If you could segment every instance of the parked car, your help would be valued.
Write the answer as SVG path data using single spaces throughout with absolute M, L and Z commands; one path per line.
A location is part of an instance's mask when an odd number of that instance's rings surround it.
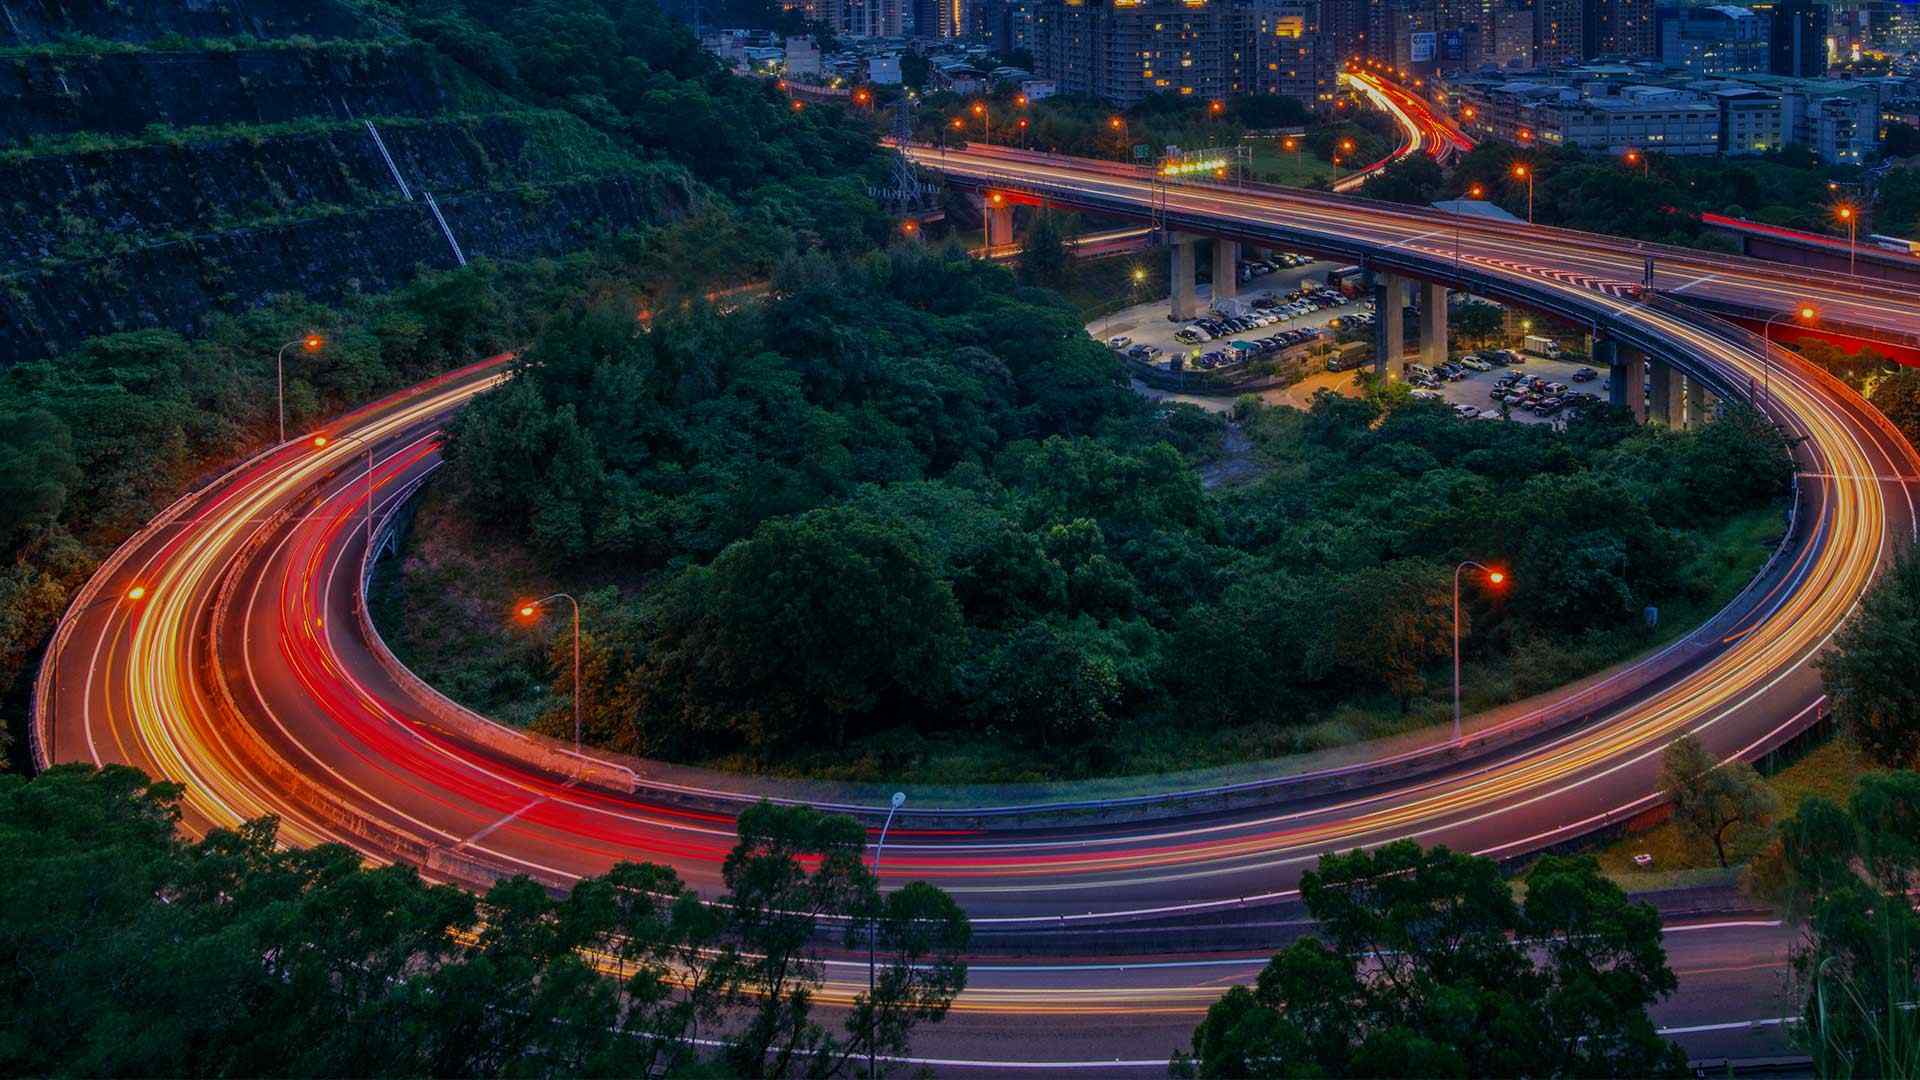
M 1577 370 L 1571 377 L 1573 382 L 1586 382 L 1595 380 L 1598 376 L 1598 372 L 1594 368 L 1588 367 L 1584 367 Z
M 1492 365 L 1487 362 L 1476 357 L 1467 357 L 1460 360 L 1461 365 L 1470 370 L 1483 373 L 1491 370 Z
M 1132 338 L 1123 335 L 1109 338 L 1107 342 L 1108 346 L 1115 350 L 1123 350 L 1132 344 Z

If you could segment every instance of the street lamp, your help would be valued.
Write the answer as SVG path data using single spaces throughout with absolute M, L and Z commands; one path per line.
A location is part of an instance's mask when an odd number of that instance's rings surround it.
M 374 484 L 374 449 L 371 441 L 359 434 L 347 433 L 337 437 L 343 440 L 359 441 L 366 451 L 365 490 L 365 527 L 367 548 L 371 550 L 373 541 L 372 522 L 375 489 Z M 316 434 L 310 442 L 315 449 L 324 449 L 331 441 L 326 434 Z
M 1466 560 L 1456 566 L 1453 581 L 1453 743 L 1458 744 L 1461 739 L 1459 612 L 1460 572 L 1469 567 L 1485 571 L 1487 583 L 1496 587 L 1503 585 L 1506 579 L 1505 573 L 1472 560 Z
M 325 346 L 325 340 L 318 332 L 309 332 L 301 338 L 285 344 L 279 349 L 276 360 L 276 380 L 278 411 L 279 442 L 286 442 L 284 398 L 284 357 L 286 350 L 295 346 L 299 346 L 309 353 L 315 353 Z
M 1766 320 L 1763 326 L 1763 394 L 1771 402 L 1770 382 L 1771 360 L 1770 329 L 1772 325 L 1782 319 L 1793 317 L 1810 326 L 1818 320 L 1818 312 L 1811 304 L 1803 303 L 1791 311 L 1778 313 Z
M 582 696 L 580 646 L 580 609 L 577 599 L 568 593 L 561 592 L 536 600 L 526 601 L 518 609 L 518 615 L 525 620 L 531 620 L 537 617 L 538 610 L 552 601 L 566 599 L 572 606 L 573 655 L 573 686 L 574 740 L 576 758 L 581 756 L 581 702 Z
M 869 925 L 869 992 L 868 1005 L 869 1077 L 877 1077 L 873 1024 L 874 1019 L 875 967 L 875 939 L 879 914 L 879 868 L 887 833 L 894 815 L 906 800 L 905 792 L 895 792 L 891 797 L 889 811 L 875 849 L 873 872 L 875 883 L 876 909 Z
M 1630 166 L 1638 165 L 1642 167 L 1643 176 L 1650 176 L 1650 163 L 1647 158 L 1636 149 L 1628 149 L 1623 156 L 1625 163 Z
M 971 105 L 971 110 L 974 115 L 982 120 L 983 128 L 983 142 L 991 146 L 991 116 L 990 111 L 984 103 L 976 101 Z
M 1526 163 L 1516 163 L 1513 167 L 1513 177 L 1521 179 L 1525 179 L 1527 183 L 1528 203 L 1528 222 L 1532 225 L 1534 218 L 1533 201 L 1534 203 L 1533 170 Z
M 1855 257 L 1858 215 L 1857 211 L 1852 205 L 1842 204 L 1836 208 L 1835 213 L 1838 218 L 1847 225 L 1849 238 L 1849 276 L 1855 275 Z

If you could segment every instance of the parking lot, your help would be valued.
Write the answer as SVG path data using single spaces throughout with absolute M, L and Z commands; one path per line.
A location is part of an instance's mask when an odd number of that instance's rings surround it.
M 1308 299 L 1296 295 L 1303 285 L 1321 285 L 1336 263 L 1301 261 L 1264 271 L 1259 263 L 1242 263 L 1253 271 L 1232 303 L 1237 319 L 1227 327 L 1211 313 L 1210 287 L 1202 287 L 1198 294 L 1205 324 L 1197 327 L 1194 321 L 1172 322 L 1167 317 L 1169 301 L 1162 299 L 1132 307 L 1088 325 L 1091 335 L 1164 369 L 1176 355 L 1189 370 L 1231 370 L 1294 345 L 1332 340 L 1331 320 L 1359 315 L 1371 304 L 1356 302 L 1329 303 L 1327 297 Z M 1275 259 L 1293 261 L 1289 256 L 1275 255 Z
M 1514 421 L 1545 424 L 1562 423 L 1578 411 L 1584 395 L 1591 395 L 1602 404 L 1608 399 L 1608 380 L 1605 370 L 1596 370 L 1586 363 L 1546 359 L 1506 350 L 1508 365 L 1491 364 L 1488 371 L 1463 370 L 1460 378 L 1436 380 L 1432 386 L 1417 388 L 1415 393 L 1434 394 L 1452 406 L 1473 406 L 1476 418 L 1499 419 L 1503 396 L 1517 399 L 1507 406 L 1507 417 Z M 1530 385 L 1498 395 L 1494 393 L 1496 384 L 1506 377 L 1525 378 Z M 1540 411 L 1538 403 L 1557 400 L 1561 406 Z M 1582 370 L 1593 371 L 1591 379 L 1578 377 Z M 1533 389 L 1532 382 L 1537 379 L 1542 389 Z M 1564 388 L 1555 393 L 1553 387 Z

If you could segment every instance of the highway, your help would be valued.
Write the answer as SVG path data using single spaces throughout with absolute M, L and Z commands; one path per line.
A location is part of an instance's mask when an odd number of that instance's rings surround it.
M 1170 222 L 1331 254 L 1369 253 L 1381 266 L 1470 275 L 1476 290 L 1524 299 L 1665 350 L 1731 396 L 1764 382 L 1763 407 L 1803 440 L 1793 528 L 1765 574 L 1721 615 L 1691 635 L 1592 684 L 1553 693 L 1474 728 L 1466 750 L 1436 744 L 1397 754 L 1384 766 L 1256 783 L 1226 796 L 1131 801 L 1106 813 L 997 806 L 990 812 L 914 797 L 887 843 L 884 882 L 927 879 L 956 894 L 985 935 L 1253 913 L 1289 899 L 1300 872 L 1323 852 L 1407 837 L 1505 857 L 1539 849 L 1652 806 L 1659 750 L 1687 730 L 1723 756 L 1756 755 L 1811 722 L 1823 699 L 1811 661 L 1914 529 L 1915 452 L 1855 394 L 1783 353 L 1765 361 L 1749 342 L 1673 307 L 1643 305 L 1613 285 L 1641 262 L 1622 242 L 1452 218 L 1324 195 L 1183 185 L 1157 192 Z M 504 377 L 500 358 L 422 385 L 327 424 L 325 447 L 303 436 L 259 456 L 173 506 L 116 552 L 77 597 L 40 670 L 33 730 L 38 761 L 125 762 L 185 785 L 185 826 L 193 832 L 277 813 L 289 843 L 346 842 L 376 861 L 411 861 L 436 878 L 472 883 L 524 871 L 558 887 L 624 859 L 671 863 L 698 889 L 714 892 L 735 806 L 760 790 L 785 797 L 799 790 L 629 763 L 582 765 L 555 749 L 458 714 L 396 666 L 362 618 L 367 498 L 379 524 L 438 466 L 438 428 L 457 408 Z M 1209 996 L 1253 969 L 1252 965 L 1150 968 L 1124 962 L 1067 969 L 1019 993 L 995 992 L 1017 973 L 984 973 L 941 1038 L 966 1042 L 976 1059 L 1019 1052 L 984 1017 L 1034 1025 L 1035 995 L 1141 1019 L 1138 1032 L 1186 1029 Z M 1845 282 L 1800 280 L 1747 260 L 1702 255 L 1693 263 L 1663 258 L 1658 279 L 1665 291 L 1767 304 L 1805 301 L 1907 332 L 1920 327 L 1916 303 Z M 982 149 L 920 158 L 967 180 L 1148 215 L 1155 183 L 1111 166 Z M 852 800 L 883 808 L 884 789 Z

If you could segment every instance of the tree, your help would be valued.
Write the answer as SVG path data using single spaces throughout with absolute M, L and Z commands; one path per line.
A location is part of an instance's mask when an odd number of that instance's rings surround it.
M 1056 288 L 1066 285 L 1071 271 L 1071 256 L 1067 249 L 1065 235 L 1055 214 L 1043 210 L 1032 219 L 1018 257 L 1018 270 L 1021 280 L 1027 284 Z
M 648 729 L 677 723 L 694 739 L 717 737 L 764 752 L 806 735 L 839 746 L 851 725 L 865 721 L 883 706 L 935 703 L 948 691 L 963 644 L 959 607 L 950 586 L 914 535 L 848 510 L 828 510 L 767 522 L 751 538 L 725 549 L 710 567 L 692 568 L 662 587 L 651 616 L 649 651 L 637 675 L 648 690 L 629 723 Z
M 1782 823 L 1775 843 L 1756 861 L 1751 880 L 1763 896 L 1781 905 L 1801 931 L 1791 957 L 1796 987 L 1803 996 L 1803 1037 L 1818 1076 L 1911 1076 L 1920 1070 L 1920 1022 L 1911 1005 L 1920 986 L 1920 921 L 1908 893 L 1920 879 L 1920 773 L 1899 772 L 1864 775 L 1845 809 L 1818 795 L 1802 801 L 1794 817 Z
M 1399 701 L 1403 710 L 1425 687 L 1422 667 L 1449 652 L 1453 624 L 1451 599 L 1445 570 L 1423 560 L 1400 560 L 1381 566 L 1362 569 L 1339 581 L 1333 588 L 1333 651 L 1355 682 L 1380 685 Z
M 1853 619 L 1842 629 L 1818 662 L 1836 715 L 1871 758 L 1887 766 L 1906 767 L 1920 761 L 1920 687 L 1912 676 L 1920 667 L 1920 556 L 1910 547 L 1867 593 Z
M 753 807 L 738 822 L 739 843 L 723 867 L 728 903 L 706 904 L 667 867 L 622 863 L 559 898 L 527 877 L 506 878 L 478 898 L 450 886 L 427 885 L 407 866 L 368 867 L 346 847 L 280 848 L 271 818 L 189 844 L 175 836 L 180 790 L 127 769 L 62 766 L 32 780 L 0 775 L 0 1003 L 14 1019 L 0 1035 L 0 1069 L 11 1075 L 727 1075 L 832 1077 L 850 1073 L 865 1050 L 902 1055 L 917 1025 L 940 1020 L 966 981 L 967 917 L 944 892 L 918 881 L 879 899 L 863 860 L 866 832 L 857 822 L 801 808 Z M 844 920 L 851 946 L 873 926 L 882 964 L 873 994 L 857 997 L 843 1037 L 832 1036 L 810 1016 L 820 982 L 814 935 L 821 918 Z M 716 1037 L 731 1037 L 717 1056 L 706 1049 Z
M 1879 409 L 1913 442 L 1920 441 L 1920 372 L 1902 365 L 1873 384 L 1870 402 Z
M 1670 743 L 1663 755 L 1659 782 L 1673 804 L 1674 820 L 1683 831 L 1697 841 L 1711 844 L 1722 868 L 1729 865 L 1726 843 L 1729 831 L 1736 826 L 1757 827 L 1768 824 L 1777 808 L 1777 797 L 1749 764 L 1740 761 L 1718 763 L 1693 734 L 1685 734 Z
M 1236 987 L 1212 1007 L 1192 1037 L 1192 1052 L 1174 1057 L 1176 1073 L 1201 1077 L 1578 1075 L 1583 1076 L 1685 1075 L 1685 1055 L 1656 1034 L 1646 1010 L 1678 985 L 1661 948 L 1658 915 L 1650 906 L 1632 902 L 1586 858 L 1545 857 L 1528 873 L 1528 901 L 1518 905 L 1494 861 L 1399 841 L 1374 850 L 1328 855 L 1302 879 L 1302 897 L 1322 936 L 1303 938 L 1273 958 L 1252 988 Z

